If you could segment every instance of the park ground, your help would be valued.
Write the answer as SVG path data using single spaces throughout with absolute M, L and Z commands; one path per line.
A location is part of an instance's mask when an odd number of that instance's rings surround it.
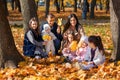
M 84 71 L 80 69 L 77 62 L 69 63 L 64 62 L 64 57 L 56 56 L 49 56 L 49 58 L 47 59 L 41 59 L 39 60 L 31 59 L 27 57 L 25 57 L 26 61 L 22 62 L 19 63 L 19 67 L 16 69 L 8 69 L 8 68 L 0 70 L 0 80 L 120 80 L 120 64 L 118 61 L 118 66 L 115 66 L 114 63 L 109 63 L 108 61 L 112 52 L 113 48 L 112 42 L 112 38 L 110 28 L 109 18 L 109 14 L 105 14 L 105 11 L 96 11 L 96 18 L 93 20 L 89 19 L 89 18 L 85 21 L 81 20 L 81 12 L 79 9 L 77 13 L 76 13 L 79 19 L 83 25 L 86 35 L 97 35 L 101 36 L 106 52 L 106 62 L 102 65 L 97 68 L 92 69 L 88 71 Z M 13 35 L 16 46 L 19 52 L 23 55 L 22 47 L 23 47 L 24 32 L 22 24 L 22 18 L 20 13 L 16 11 L 10 11 L 10 13 L 8 17 Z M 54 10 L 50 12 L 54 13 L 57 18 L 63 18 L 65 21 L 70 13 L 72 13 L 71 9 L 68 9 L 67 12 L 56 13 L 55 10 Z M 38 10 L 38 14 L 40 21 L 45 20 L 44 14 L 44 10 L 40 10 L 39 12 Z

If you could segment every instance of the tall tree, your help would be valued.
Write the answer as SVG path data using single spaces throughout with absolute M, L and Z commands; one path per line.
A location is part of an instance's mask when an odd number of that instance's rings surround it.
M 58 0 L 55 0 L 54 4 L 55 3 L 57 13 L 60 13 L 60 6 Z
M 4 5 L 5 11 L 5 15 L 8 16 L 9 14 L 7 6 L 7 0 L 2 0 Z
M 87 0 L 84 0 L 83 2 L 82 15 L 82 19 L 86 19 L 87 17 L 87 13 L 89 10 L 88 6 L 89 4 Z
M 109 9 L 109 4 L 110 0 L 106 0 L 106 13 L 108 13 Z
M 94 9 L 96 5 L 96 0 L 92 0 L 91 3 L 90 14 L 90 18 L 94 18 L 95 17 L 94 13 Z
M 74 12 L 77 12 L 77 0 L 74 0 Z
M 110 22 L 112 35 L 113 41 L 114 51 L 111 57 L 112 59 L 116 59 L 116 61 L 120 60 L 120 5 L 119 7 L 120 3 L 120 0 L 110 0 Z
M 20 0 L 15 0 L 15 9 L 19 8 L 18 9 L 18 11 L 21 12 Z
M 20 0 L 21 8 L 22 13 L 23 17 L 23 23 L 25 31 L 28 29 L 29 24 L 29 20 L 34 17 L 36 17 L 38 20 L 37 12 L 36 3 L 35 5 L 35 0 Z
M 99 3 L 100 9 L 101 10 L 103 10 L 103 5 L 101 0 L 100 1 L 100 5 Z
M 50 4 L 50 0 L 46 0 L 45 3 L 45 16 L 46 18 L 49 13 Z
M 5 8 L 3 7 L 5 7 L 3 2 L 1 1 L 3 0 L 0 0 L 0 11 L 1 9 L 0 14 L 0 67 L 16 67 L 20 61 L 24 60 L 22 56 L 20 55 L 15 46 L 13 38 L 9 24 L 9 23 L 5 14 Z
M 64 3 L 64 0 L 61 0 L 61 11 L 62 9 L 64 13 L 65 10 Z

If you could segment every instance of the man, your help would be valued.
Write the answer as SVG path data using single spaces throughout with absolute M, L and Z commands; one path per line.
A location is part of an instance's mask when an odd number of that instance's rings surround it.
M 42 32 L 43 28 L 43 25 L 48 23 L 50 25 L 51 29 L 51 31 L 57 38 L 58 39 L 54 40 L 55 52 L 55 54 L 58 54 L 58 50 L 59 50 L 61 46 L 61 42 L 63 38 L 61 34 L 61 32 L 60 28 L 55 21 L 55 16 L 52 14 L 48 14 L 46 20 L 46 22 L 42 24 L 42 26 L 40 26 L 40 32 Z

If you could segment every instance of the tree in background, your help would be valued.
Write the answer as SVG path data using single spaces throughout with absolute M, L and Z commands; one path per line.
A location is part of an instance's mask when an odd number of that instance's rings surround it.
M 94 11 L 96 4 L 96 0 L 92 0 L 91 3 L 90 13 L 90 17 L 91 19 L 95 17 L 94 12 Z
M 4 5 L 5 11 L 5 15 L 8 16 L 9 14 L 7 6 L 7 0 L 2 0 Z
M 20 0 L 15 0 L 15 9 L 18 9 L 19 12 L 21 12 Z
M 63 10 L 63 13 L 65 11 L 64 2 L 64 0 L 61 0 L 60 2 L 61 4 L 61 8 L 60 6 L 61 10 Z
M 106 13 L 108 13 L 109 9 L 109 4 L 110 0 L 106 0 Z
M 38 20 L 37 12 L 36 3 L 35 5 L 35 0 L 20 0 L 21 7 L 23 18 L 23 24 L 25 31 L 28 29 L 29 24 L 29 20 L 34 17 L 36 17 Z
M 54 2 L 55 4 L 57 13 L 60 13 L 60 5 L 58 1 L 59 0 L 55 0 Z
M 100 5 L 99 3 L 100 9 L 100 10 L 104 10 L 103 9 L 102 1 L 100 0 Z
M 8 20 L 5 14 L 6 10 L 5 9 L 4 2 L 1 0 L 0 1 L 0 11 L 1 9 L 0 14 L 0 67 L 5 67 L 16 68 L 19 62 L 24 60 L 20 53 L 18 52 L 15 46 L 15 45 L 12 34 L 9 24 Z
M 74 12 L 77 12 L 77 0 L 74 0 Z
M 39 0 L 35 0 L 35 3 L 38 11 L 38 4 Z
M 111 0 L 110 3 L 110 22 L 112 35 L 113 41 L 114 51 L 112 55 L 111 54 L 111 59 L 118 61 L 120 60 L 120 5 L 119 7 L 120 3 L 120 0 Z
M 50 4 L 50 0 L 45 0 L 45 16 L 46 18 L 49 13 Z
M 13 11 L 15 8 L 15 4 L 14 6 L 15 0 L 11 0 L 11 6 Z
M 19 0 L 11 0 L 11 4 L 12 10 L 14 10 L 18 9 L 19 12 L 21 12 L 20 0 L 19 2 Z
M 87 0 L 85 0 L 83 1 L 82 14 L 82 19 L 86 19 L 87 17 L 87 13 L 89 10 L 89 4 Z

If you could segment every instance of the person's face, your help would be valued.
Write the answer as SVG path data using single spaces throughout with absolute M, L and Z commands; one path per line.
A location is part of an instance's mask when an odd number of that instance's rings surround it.
M 73 16 L 70 20 L 71 27 L 72 26 L 74 26 L 75 27 L 77 22 L 75 18 Z
M 83 41 L 82 44 L 83 49 L 84 48 L 87 47 L 88 44 Z
M 54 22 L 55 22 L 55 18 L 48 17 L 47 20 L 48 24 L 51 26 L 53 26 Z
M 70 33 L 68 36 L 68 41 L 71 42 L 73 41 L 73 37 Z
M 45 31 L 49 33 L 50 32 L 50 28 L 49 28 Z
M 90 49 L 91 48 L 95 48 L 95 47 L 94 43 L 89 42 Z
M 39 26 L 37 26 L 37 22 L 36 21 L 32 21 L 31 24 L 31 28 L 33 29 L 35 29 Z

